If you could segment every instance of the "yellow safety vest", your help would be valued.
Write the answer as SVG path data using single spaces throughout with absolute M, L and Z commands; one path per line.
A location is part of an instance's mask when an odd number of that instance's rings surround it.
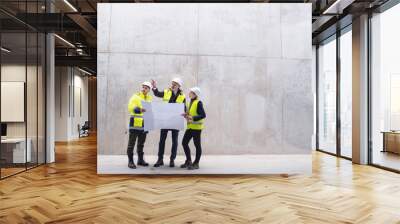
M 187 124 L 187 129 L 200 130 L 202 130 L 204 127 L 204 123 L 203 125 L 204 119 L 201 119 L 201 120 L 189 122 Z M 198 116 L 197 109 L 199 101 L 200 100 L 194 100 L 191 105 L 188 105 L 189 111 L 189 115 L 193 117 L 196 116 Z
M 163 101 L 165 102 L 169 102 L 170 99 L 172 95 L 172 91 L 169 89 L 165 89 L 164 92 Z M 177 96 L 176 103 L 183 103 L 184 99 L 185 101 L 185 96 L 182 92 Z
M 129 110 L 131 116 L 129 124 L 129 129 L 143 130 L 143 113 L 135 113 L 135 108 L 137 107 L 141 109 L 143 108 L 142 103 L 142 101 L 151 102 L 152 100 L 152 96 L 148 95 L 145 96 L 142 92 L 138 92 L 140 93 L 136 93 L 130 98 L 128 106 L 128 112 Z

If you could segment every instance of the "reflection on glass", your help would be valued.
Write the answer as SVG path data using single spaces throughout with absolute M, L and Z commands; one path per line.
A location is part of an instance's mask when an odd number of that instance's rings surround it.
M 33 167 L 37 165 L 38 147 L 37 134 L 38 130 L 37 115 L 37 94 L 38 88 L 37 90 L 38 69 L 37 65 L 38 61 L 38 51 L 37 47 L 38 43 L 38 37 L 36 32 L 28 32 L 27 35 L 27 72 L 27 109 L 27 141 L 31 152 L 30 155 L 30 159 L 27 165 L 28 168 Z
M 340 40 L 340 68 L 341 72 L 340 85 L 340 107 L 341 115 L 340 113 L 341 127 L 341 155 L 347 157 L 352 158 L 352 34 L 351 30 L 341 35 Z
M 323 45 L 319 45 L 318 51 L 319 61 L 318 59 L 319 67 L 319 81 L 318 79 L 319 102 L 318 106 L 319 112 L 319 140 L 318 138 L 319 145 L 319 149 L 332 153 L 336 153 L 336 41 L 334 38 L 333 40 Z
M 37 161 L 39 165 L 45 163 L 45 61 L 46 57 L 45 50 L 45 35 L 39 32 L 38 37 L 38 68 L 37 66 L 38 71 L 38 75 L 37 79 L 38 85 L 37 87 L 38 91 L 38 106 L 37 104 L 38 110 L 38 133 L 37 140 L 38 152 Z
M 0 11 L 0 22 L 2 25 L 0 30 L 1 40 L 1 56 L 0 60 L 1 70 L 1 104 L 0 108 L 1 114 L 2 140 L 0 147 L 0 179 L 46 162 L 45 161 L 45 60 L 46 56 L 45 49 L 45 35 L 37 30 L 23 24 L 5 14 Z M 45 0 L 36 0 L 34 1 L 0 1 L 0 7 L 16 14 L 21 15 L 26 12 L 31 13 L 45 13 Z
M 40 36 L 38 32 L 28 27 L 27 30 L 27 109 L 27 141 L 29 142 L 31 150 L 31 157 L 30 162 L 27 163 L 27 167 L 30 168 L 34 167 L 38 165 L 39 155 L 39 139 L 38 135 L 39 129 L 39 78 L 41 70 L 39 69 L 40 59 L 40 53 L 39 49 L 41 44 Z M 27 5 L 25 11 L 29 13 L 43 13 L 44 5 L 44 1 L 27 1 Z
M 397 5 L 392 8 L 380 14 L 374 15 L 372 19 L 372 66 L 372 109 L 371 113 L 372 117 L 372 140 L 373 144 L 372 151 L 372 163 L 393 169 L 400 170 L 400 133 L 398 132 L 400 129 L 400 67 L 399 59 L 400 45 L 400 33 L 397 28 L 400 20 L 400 5 Z
M 1 62 L 1 123 L 6 130 L 4 131 L 1 142 L 2 177 L 8 176 L 26 170 L 26 161 L 30 161 L 30 141 L 27 145 L 26 136 L 25 103 L 26 79 L 26 34 L 22 32 L 20 33 L 1 33 L 1 44 L 3 48 L 9 49 L 9 51 L 2 51 Z

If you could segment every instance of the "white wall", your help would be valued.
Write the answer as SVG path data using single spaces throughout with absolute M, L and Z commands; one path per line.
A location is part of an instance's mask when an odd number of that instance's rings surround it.
M 28 79 L 27 96 L 27 106 L 28 134 L 28 138 L 31 133 L 35 132 L 36 136 L 36 126 L 37 117 L 36 110 L 37 106 L 36 83 L 37 83 L 36 76 L 36 67 L 32 66 L 28 66 L 15 64 L 10 64 L 6 65 L 1 65 L 1 81 L 7 82 L 14 82 L 14 81 L 27 83 L 26 80 L 26 71 Z M 26 122 L 8 122 L 7 133 L 9 137 L 25 137 L 25 130 Z M 0 108 L 3 110 L 7 110 L 7 108 Z
M 72 96 L 74 99 L 74 108 L 72 108 L 72 111 L 74 111 L 71 122 L 71 134 L 73 138 L 77 138 L 79 134 L 78 130 L 77 128 L 78 124 L 83 125 L 85 121 L 88 121 L 88 77 L 86 76 L 81 76 L 84 74 L 75 69 L 74 81 L 73 86 L 74 84 L 74 96 Z
M 83 125 L 84 122 L 88 120 L 88 78 L 81 72 L 75 68 L 69 67 L 56 67 L 55 94 L 55 121 L 56 125 L 55 130 L 55 141 L 67 141 L 79 138 L 78 137 L 78 124 Z M 78 105 L 82 105 L 80 114 Z M 82 96 L 79 98 L 79 94 Z

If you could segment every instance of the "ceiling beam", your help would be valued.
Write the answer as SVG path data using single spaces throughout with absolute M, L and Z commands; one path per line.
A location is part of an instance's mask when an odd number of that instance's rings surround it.
M 93 27 L 87 20 L 87 19 L 80 14 L 76 13 L 67 14 L 67 16 L 83 29 L 91 38 L 97 38 L 97 32 L 96 28 Z
M 55 56 L 55 65 L 58 66 L 74 66 L 87 67 L 94 71 L 96 71 L 97 64 L 96 59 L 95 57 L 87 56 Z

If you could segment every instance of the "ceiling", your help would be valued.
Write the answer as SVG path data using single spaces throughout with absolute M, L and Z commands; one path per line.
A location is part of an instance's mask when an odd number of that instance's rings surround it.
M 46 0 L 1 0 L 0 5 L 0 23 L 2 32 L 15 34 L 7 34 L 5 38 L 9 38 L 20 41 L 18 37 L 13 38 L 12 36 L 18 36 L 17 32 L 23 31 L 28 28 L 42 32 L 54 32 L 59 36 L 56 38 L 56 65 L 62 65 L 81 66 L 95 72 L 96 68 L 97 16 L 97 3 L 121 3 L 178 2 L 169 0 L 47 0 L 48 4 L 46 9 Z M 378 6 L 389 0 L 339 0 L 337 5 L 334 0 L 237 0 L 229 1 L 219 0 L 218 2 L 250 2 L 259 3 L 263 2 L 274 3 L 312 3 L 313 15 L 312 19 L 313 27 L 313 44 L 335 32 L 338 20 L 344 21 L 339 24 L 346 27 L 346 18 L 351 24 L 351 17 Z M 200 1 L 188 0 L 181 0 L 180 2 L 217 2 L 211 0 Z M 49 13 L 51 7 L 53 12 Z

